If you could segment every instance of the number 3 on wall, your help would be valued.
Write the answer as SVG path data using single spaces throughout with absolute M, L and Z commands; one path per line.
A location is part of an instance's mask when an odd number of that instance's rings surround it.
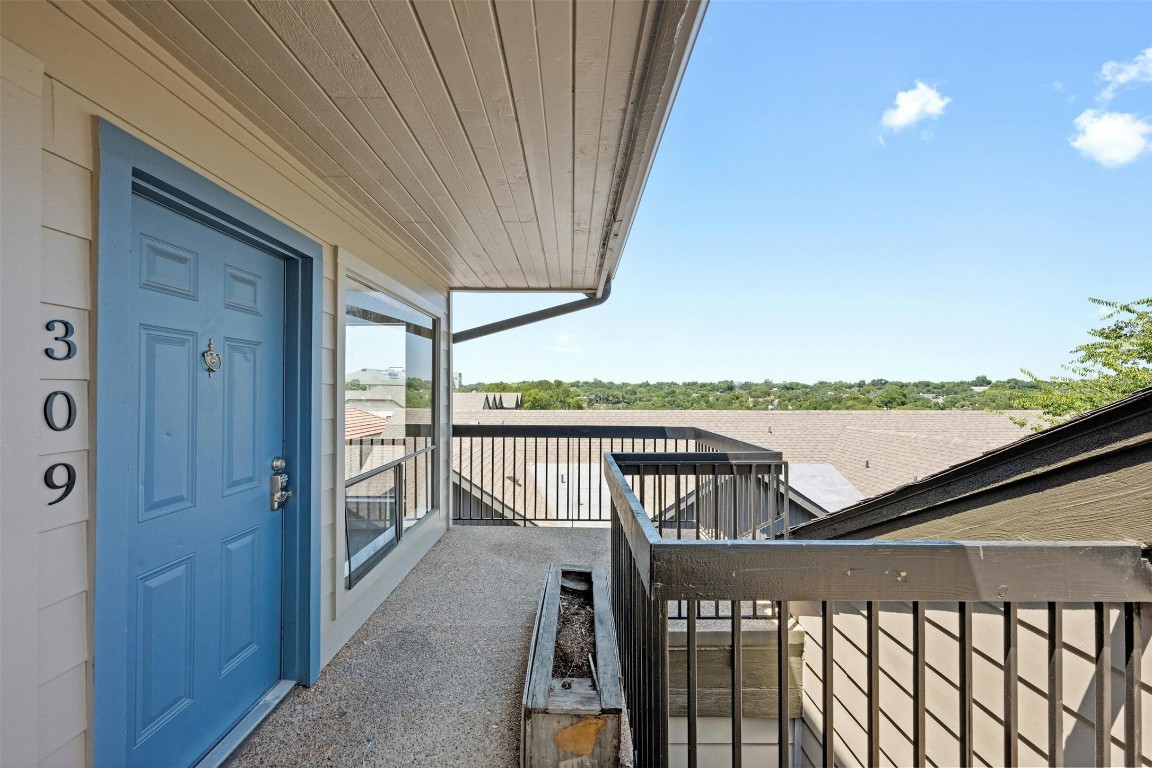
M 53 360 L 62 361 L 68 360 L 74 357 L 77 352 L 77 346 L 71 339 L 75 332 L 75 329 L 72 323 L 65 320 L 55 319 L 48 322 L 45 327 L 49 332 L 54 332 L 58 325 L 63 325 L 64 332 L 54 337 L 54 341 L 63 342 L 66 346 L 66 352 L 62 355 L 57 354 L 56 350 L 50 347 L 44 349 L 46 356 Z

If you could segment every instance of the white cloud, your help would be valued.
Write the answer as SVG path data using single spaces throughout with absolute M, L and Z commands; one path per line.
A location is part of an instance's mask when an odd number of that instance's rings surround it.
M 1126 62 L 1110 61 L 1104 64 L 1099 77 L 1107 84 L 1099 96 L 1101 103 L 1107 104 L 1123 86 L 1130 84 L 1152 83 L 1152 48 L 1147 48 L 1130 61 Z
M 1076 134 L 1069 139 L 1070 144 L 1087 157 L 1106 167 L 1118 167 L 1134 161 L 1150 149 L 1148 136 L 1152 133 L 1152 125 L 1128 113 L 1106 112 L 1090 109 L 1080 114 L 1075 120 Z
M 894 131 L 899 131 L 920 121 L 929 118 L 937 119 L 943 114 L 945 106 L 952 100 L 948 97 L 944 97 L 934 88 L 917 80 L 914 88 L 896 93 L 895 106 L 883 112 L 882 121 L 883 126 Z
M 555 335 L 549 348 L 553 352 L 564 354 L 578 355 L 583 354 L 584 349 L 577 335 L 569 333 L 563 333 Z

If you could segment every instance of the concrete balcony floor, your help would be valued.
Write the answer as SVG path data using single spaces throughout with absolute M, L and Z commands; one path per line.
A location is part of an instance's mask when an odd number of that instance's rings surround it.
M 313 688 L 296 688 L 227 762 L 229 768 L 281 766 L 515 766 L 519 760 L 520 703 L 532 627 L 549 562 L 609 563 L 609 531 L 605 528 L 456 527 L 449 530 L 326 667 Z

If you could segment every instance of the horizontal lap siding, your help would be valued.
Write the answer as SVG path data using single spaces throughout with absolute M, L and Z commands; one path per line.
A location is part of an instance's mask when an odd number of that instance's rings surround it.
M 954 606 L 932 603 L 926 611 L 925 655 L 927 755 L 929 762 L 942 766 L 958 762 L 959 688 L 957 617 Z M 883 603 L 880 621 L 880 741 L 882 762 L 901 765 L 912 763 L 912 620 L 910 604 Z M 866 674 L 864 608 L 860 604 L 838 603 L 835 621 L 835 722 L 837 763 L 864 764 L 866 753 Z M 1067 605 L 1064 612 L 1064 707 L 1065 761 L 1069 766 L 1094 762 L 1093 612 L 1090 605 Z M 1002 645 L 1003 617 L 1001 605 L 982 603 L 974 605 L 973 636 L 974 759 L 994 766 L 1003 762 L 1003 698 Z M 1047 614 L 1042 606 L 1028 605 L 1020 607 L 1018 627 L 1019 705 L 1019 762 L 1023 765 L 1047 764 Z M 800 620 L 808 636 L 805 648 L 805 718 L 811 732 L 803 741 L 805 755 L 813 764 L 821 761 L 822 701 L 821 618 L 807 615 Z M 1112 609 L 1112 764 L 1123 765 L 1123 628 L 1118 610 Z M 1152 733 L 1152 653 L 1146 644 L 1142 660 L 1143 765 L 1151 764 L 1148 735 Z M 1143 606 L 1143 637 L 1149 637 L 1151 605 Z
M 109 119 L 320 242 L 324 249 L 323 364 L 321 486 L 322 645 L 337 648 L 356 627 L 338 621 L 334 595 L 336 542 L 340 523 L 334 506 L 336 467 L 335 407 L 340 377 L 334 367 L 335 333 L 340 316 L 335 305 L 335 244 L 351 246 L 366 260 L 446 313 L 446 290 L 388 235 L 339 200 L 297 161 L 280 152 L 253 124 L 221 104 L 206 85 L 152 43 L 132 40 L 111 21 L 118 13 L 107 5 L 3 3 L 5 186 L 27 200 L 5 199 L 5 226 L 19 210 L 26 227 L 5 236 L 3 325 L 25 338 L 17 347 L 5 341 L 5 353 L 19 356 L 6 369 L 3 396 L 4 429 L 24 434 L 35 448 L 17 459 L 6 441 L 4 485 L 4 723 L 3 764 L 81 765 L 90 760 L 91 651 L 90 646 L 93 499 L 91 411 L 94 359 L 96 117 Z M 40 413 L 45 396 L 56 389 L 72 393 L 78 406 L 76 425 L 65 433 L 48 430 Z M 78 355 L 65 363 L 49 360 L 41 351 L 52 342 L 44 324 L 55 318 L 74 324 Z M 75 491 L 59 505 L 47 505 L 58 494 L 43 486 L 43 468 L 57 462 L 70 462 L 78 470 Z M 8 299 L 18 282 L 29 306 L 23 310 Z M 444 526 L 443 516 L 428 523 L 430 537 Z M 442 430 L 448 430 L 448 405 L 440 411 Z M 12 268 L 15 258 L 28 260 L 22 272 Z M 354 605 L 356 615 L 368 613 L 373 606 Z M 442 495 L 446 476 L 446 452 L 442 454 Z M 446 337 L 441 339 L 442 361 L 447 366 Z

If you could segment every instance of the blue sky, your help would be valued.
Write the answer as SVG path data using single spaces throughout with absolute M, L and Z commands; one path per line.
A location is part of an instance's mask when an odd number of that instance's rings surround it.
M 1057 374 L 1100 317 L 1088 296 L 1125 301 L 1152 296 L 1152 3 L 736 2 L 713 0 L 703 23 L 617 274 L 612 298 L 598 308 L 456 346 L 454 364 L 466 382 L 527 379 L 682 380 L 958 379 L 1015 377 L 1024 366 L 1041 375 Z M 573 298 L 567 295 L 456 294 L 454 324 L 458 330 Z

